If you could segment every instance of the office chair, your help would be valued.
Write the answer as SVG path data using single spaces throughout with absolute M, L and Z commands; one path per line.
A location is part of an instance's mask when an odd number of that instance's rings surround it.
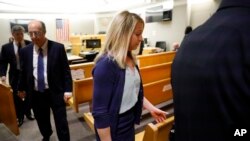
M 141 41 L 141 42 L 138 55 L 142 55 L 144 46 L 144 41 Z
M 164 50 L 162 51 L 168 51 L 168 49 L 165 41 L 157 41 L 155 46 L 160 48 Z

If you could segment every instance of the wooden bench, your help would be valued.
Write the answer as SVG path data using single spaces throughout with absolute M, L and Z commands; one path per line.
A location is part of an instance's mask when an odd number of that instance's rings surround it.
M 141 74 L 144 87 L 145 96 L 151 101 L 158 101 L 154 103 L 160 103 L 159 101 L 164 101 L 165 99 L 169 99 L 170 95 L 166 93 L 172 93 L 170 92 L 165 90 L 170 84 L 170 80 L 164 80 L 170 78 L 171 64 L 173 63 L 169 62 L 171 63 L 165 63 L 157 65 L 149 66 L 141 68 L 140 69 Z M 93 89 L 93 82 L 92 77 L 90 77 L 80 80 L 73 80 L 73 96 L 69 101 L 69 105 L 72 106 L 77 113 L 79 112 L 79 104 L 80 104 L 91 101 L 92 97 Z M 149 96 L 157 92 L 159 94 L 159 98 L 156 98 L 155 94 L 154 96 Z M 157 99 L 159 100 L 155 100 L 153 99 Z
M 173 97 L 171 84 L 170 86 L 170 78 L 167 79 L 165 79 L 150 83 L 143 85 L 144 89 L 144 96 L 154 105 L 156 105 L 167 101 L 172 99 Z M 94 133 L 94 120 L 92 115 L 91 112 L 88 112 L 83 114 L 83 117 L 88 125 Z
M 165 102 L 172 99 L 173 98 L 172 89 L 170 81 L 170 78 L 166 78 L 168 79 L 164 79 L 157 81 L 149 83 L 143 85 L 144 89 L 144 95 L 153 105 L 157 105 L 161 103 Z
M 80 112 L 79 111 L 79 104 L 85 103 L 87 102 L 91 103 L 92 99 L 93 89 L 93 78 L 91 77 L 89 78 L 88 78 L 80 80 L 73 80 L 73 90 L 72 94 L 73 94 L 71 99 L 69 100 L 68 104 L 72 107 L 73 107 L 76 113 Z
M 141 55 L 137 56 L 138 62 L 139 67 L 142 67 L 154 65 L 163 63 L 172 62 L 175 56 L 176 52 L 174 51 L 170 51 L 168 52 L 156 53 L 145 55 Z
M 87 124 L 93 132 L 95 132 L 94 123 L 94 119 L 91 112 L 85 112 L 87 113 L 83 113 L 83 117 Z
M 11 132 L 12 132 L 16 135 L 19 135 L 19 130 L 17 122 L 16 112 L 15 109 L 13 96 L 11 87 L 5 84 L 0 84 L 0 94 L 1 92 L 0 101 L 0 122 L 5 124 L 5 126 L 9 128 Z
M 146 126 L 144 131 L 141 132 L 136 134 L 135 137 L 135 141 L 169 141 L 169 134 L 173 124 L 174 120 L 174 116 L 167 118 L 166 120 L 160 123 L 155 124 L 151 123 L 150 123 Z
M 160 123 L 155 124 L 151 123 L 147 124 L 145 128 L 145 130 L 140 132 L 135 135 L 135 141 L 168 141 L 170 131 L 172 127 L 174 120 L 174 116 L 171 116 L 164 121 Z M 86 122 L 92 131 L 95 132 L 94 123 L 94 119 L 91 113 L 89 111 L 88 113 L 84 113 L 84 115 L 83 116 Z
M 169 62 L 173 62 L 172 61 L 174 57 L 176 52 L 172 51 L 169 52 L 157 53 L 145 55 L 141 55 L 137 56 L 138 62 L 139 62 L 138 64 L 140 68 L 148 66 L 150 66 L 165 63 Z M 87 78 L 92 77 L 92 70 L 94 67 L 94 62 L 90 62 L 88 63 L 82 63 L 78 64 L 70 65 L 70 69 L 72 70 L 76 70 L 81 69 L 84 71 L 84 78 Z
M 140 68 L 140 71 L 142 79 L 143 84 L 145 84 L 160 80 L 168 78 L 170 78 L 171 70 L 171 68 L 172 62 L 167 62 L 169 63 L 165 63 L 154 65 L 148 66 Z
M 94 67 L 94 62 L 90 62 L 88 63 L 84 63 L 78 64 L 70 65 L 70 70 L 77 70 L 82 69 L 84 73 L 84 78 L 87 78 L 92 77 L 92 70 Z

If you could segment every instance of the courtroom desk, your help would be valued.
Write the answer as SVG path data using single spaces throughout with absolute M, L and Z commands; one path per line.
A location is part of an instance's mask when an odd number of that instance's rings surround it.
M 67 55 L 68 60 L 69 64 L 74 64 L 87 62 L 87 60 L 80 56 L 74 55 Z
M 80 56 L 87 60 L 87 62 L 93 62 L 96 56 L 99 52 L 95 51 L 83 51 L 85 52 L 80 52 L 79 55 Z
M 144 55 L 145 54 L 149 54 L 162 52 L 164 51 L 160 48 L 156 47 L 144 47 L 143 50 L 142 54 Z

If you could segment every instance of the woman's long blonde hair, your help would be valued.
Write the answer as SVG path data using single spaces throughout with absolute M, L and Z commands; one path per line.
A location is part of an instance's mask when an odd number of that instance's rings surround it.
M 105 44 L 102 48 L 100 52 L 97 57 L 96 57 L 94 62 L 96 63 L 104 54 L 109 56 L 111 58 L 116 61 L 120 68 L 125 68 L 126 66 L 126 58 L 127 56 L 131 57 L 134 61 L 136 64 L 136 60 L 134 56 L 131 51 L 128 51 L 130 40 L 136 25 L 139 22 L 144 23 L 143 19 L 135 13 L 131 13 L 127 11 L 122 11 L 114 17 L 111 23 L 107 32 Z

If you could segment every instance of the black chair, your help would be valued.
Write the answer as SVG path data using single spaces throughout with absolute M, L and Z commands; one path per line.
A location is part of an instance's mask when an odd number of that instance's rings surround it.
M 144 46 L 144 41 L 141 41 L 141 42 L 138 55 L 142 55 Z
M 164 50 L 162 51 L 168 51 L 170 49 L 168 49 L 165 41 L 157 41 L 155 46 L 160 48 Z

